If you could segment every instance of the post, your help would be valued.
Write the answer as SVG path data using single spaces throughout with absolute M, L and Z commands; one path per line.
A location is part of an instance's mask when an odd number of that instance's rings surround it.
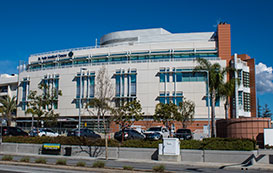
M 210 137 L 210 100 L 209 85 L 209 71 L 206 71 L 207 75 L 207 95 L 208 109 L 208 137 Z
M 81 106 L 82 91 L 82 71 L 87 69 L 85 68 L 80 68 L 80 79 L 79 92 L 80 90 L 79 95 L 80 93 L 79 102 L 79 119 L 78 126 L 79 134 L 78 132 L 79 138 L 81 133 L 80 131 L 82 129 L 80 128 L 81 122 L 81 108 L 82 104 Z

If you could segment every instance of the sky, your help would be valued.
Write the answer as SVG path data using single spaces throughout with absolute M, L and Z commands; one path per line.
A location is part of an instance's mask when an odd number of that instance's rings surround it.
M 231 36 L 232 54 L 236 53 L 241 54 L 245 53 L 256 59 L 256 78 L 258 97 L 261 105 L 268 104 L 273 112 L 273 75 L 272 71 L 273 61 L 271 52 L 273 48 L 273 0 L 190 0 L 139 0 L 113 1 L 100 0 L 98 1 L 86 0 L 10 0 L 6 1 L 2 0 L 0 4 L 0 74 L 5 73 L 17 73 L 17 66 L 20 60 L 27 61 L 30 54 L 63 49 L 90 46 L 94 46 L 96 38 L 98 39 L 105 34 L 116 31 L 137 29 L 156 28 L 161 27 L 173 33 L 202 32 L 212 32 L 216 30 L 217 23 L 224 22 L 231 24 Z

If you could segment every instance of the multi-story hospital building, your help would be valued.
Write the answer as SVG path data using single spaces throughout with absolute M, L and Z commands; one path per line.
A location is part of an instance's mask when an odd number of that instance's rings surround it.
M 31 122 L 31 115 L 25 113 L 27 108 L 28 94 L 31 90 L 38 90 L 38 84 L 42 82 L 49 84 L 54 88 L 62 91 L 62 96 L 59 96 L 54 105 L 55 111 L 59 113 L 58 126 L 66 128 L 75 128 L 78 123 L 79 111 L 79 100 L 89 100 L 95 97 L 96 76 L 98 72 L 104 65 L 112 83 L 114 94 L 115 103 L 125 100 L 139 100 L 145 113 L 145 119 L 136 123 L 146 128 L 157 123 L 153 123 L 153 116 L 156 104 L 173 102 L 177 104 L 185 98 L 194 102 L 196 107 L 195 108 L 194 123 L 188 127 L 194 129 L 203 129 L 203 126 L 208 124 L 208 105 L 206 97 L 207 93 L 207 74 L 204 72 L 193 73 L 192 71 L 197 64 L 196 58 L 203 58 L 208 60 L 212 63 L 219 63 L 223 68 L 231 64 L 239 70 L 238 77 L 242 83 L 236 87 L 236 93 L 229 111 L 229 118 L 242 117 L 256 117 L 255 69 L 255 61 L 246 55 L 231 55 L 230 25 L 225 23 L 220 23 L 215 32 L 181 33 L 173 33 L 161 28 L 137 30 L 123 31 L 115 32 L 104 35 L 100 40 L 100 45 L 95 47 L 87 47 L 55 51 L 30 55 L 26 68 L 19 73 L 19 93 L 18 91 L 19 106 L 17 112 L 17 125 L 22 126 L 30 126 Z M 96 128 L 97 124 L 97 117 L 91 117 L 85 109 L 81 109 L 82 124 L 84 124 L 91 128 Z M 217 97 L 216 108 L 216 119 L 221 119 L 225 118 L 224 107 L 224 101 Z M 111 122 L 109 126 L 112 131 L 117 131 L 118 127 Z M 176 128 L 180 127 L 178 122 Z

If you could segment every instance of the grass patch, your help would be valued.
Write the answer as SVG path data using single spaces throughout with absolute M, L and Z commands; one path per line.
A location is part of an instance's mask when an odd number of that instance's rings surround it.
M 20 162 L 30 162 L 30 157 L 26 156 L 24 158 L 23 156 L 20 160 Z
M 78 162 L 77 162 L 76 166 L 83 167 L 85 167 L 86 166 L 86 162 L 80 161 Z
M 46 164 L 47 163 L 46 159 L 42 158 L 38 158 L 35 160 L 35 164 L 36 163 Z
M 93 163 L 92 167 L 95 168 L 104 168 L 105 164 L 105 162 L 101 161 L 97 161 Z
M 66 165 L 67 164 L 67 160 L 65 159 L 59 159 L 56 161 L 56 165 Z
M 3 161 L 12 161 L 13 160 L 13 156 L 9 155 L 4 155 L 2 158 Z
M 129 166 L 123 166 L 123 169 L 126 170 L 133 170 L 133 167 Z
M 164 172 L 165 170 L 165 166 L 163 165 L 157 165 L 159 166 L 154 166 L 153 169 L 153 171 L 158 172 Z

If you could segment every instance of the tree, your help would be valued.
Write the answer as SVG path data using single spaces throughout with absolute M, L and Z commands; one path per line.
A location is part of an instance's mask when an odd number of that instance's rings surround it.
M 40 123 L 42 119 L 44 119 L 48 125 L 52 123 L 56 123 L 58 118 L 59 114 L 54 111 L 54 105 L 58 103 L 57 102 L 58 96 L 62 96 L 62 94 L 61 90 L 58 90 L 54 88 L 51 88 L 47 85 L 41 84 L 40 83 L 38 87 L 42 92 L 43 93 L 39 95 L 36 91 L 30 91 L 29 95 L 28 96 L 28 102 L 27 104 L 28 108 L 25 113 L 28 114 L 32 114 L 32 130 L 34 125 L 33 122 L 36 115 L 37 117 L 37 126 L 40 127 Z
M 211 137 L 215 137 L 215 108 L 216 98 L 218 94 L 219 96 L 219 89 L 222 84 L 223 86 L 225 74 L 227 73 L 227 69 L 225 68 L 221 68 L 220 64 L 218 63 L 211 64 L 208 60 L 200 58 L 198 58 L 197 61 L 199 65 L 198 65 L 195 67 L 194 72 L 203 71 L 207 71 L 209 74 L 209 93 L 211 101 Z
M 112 86 L 110 77 L 108 75 L 105 67 L 103 67 L 98 71 L 98 75 L 96 77 L 95 94 L 95 98 L 86 104 L 86 108 L 89 113 L 93 116 L 98 116 L 98 120 L 101 116 L 103 119 L 103 125 L 105 137 L 105 158 L 107 161 L 108 157 L 108 139 L 107 137 L 108 133 L 108 129 L 106 123 L 106 115 L 112 110 L 111 105 L 111 104 L 113 97 L 113 88 Z
M 222 97 L 225 101 L 224 107 L 225 111 L 225 119 L 228 119 L 228 110 L 230 106 L 229 99 L 229 98 L 233 96 L 235 92 L 236 80 L 238 84 L 240 82 L 235 78 L 233 78 L 219 86 L 218 92 L 220 97 Z
M 132 125 L 136 121 L 143 119 L 144 112 L 142 112 L 142 110 L 141 105 L 139 101 L 134 100 L 134 101 L 123 103 L 123 105 L 112 110 L 113 117 L 112 120 L 121 127 L 122 131 L 122 143 L 124 140 L 124 130 Z
M 189 100 L 187 100 L 184 98 L 183 102 L 180 102 L 178 108 L 178 113 L 179 113 L 176 120 L 181 122 L 184 129 L 185 128 L 186 128 L 188 123 L 190 123 L 190 125 L 193 121 L 193 117 L 195 113 L 195 106 L 194 102 L 193 102 Z
M 160 103 L 157 104 L 155 109 L 155 113 L 153 117 L 155 121 L 162 122 L 169 130 L 170 136 L 172 136 L 171 131 L 171 127 L 173 123 L 174 125 L 174 121 L 178 119 L 177 117 L 179 116 L 178 107 L 174 104 L 170 102 L 171 103 L 166 104 Z
M 12 98 L 9 95 L 5 98 L 0 98 L 0 102 L 2 105 L 0 108 L 0 113 L 2 113 L 2 118 L 6 119 L 7 121 L 7 126 L 10 126 L 11 124 L 12 119 L 15 114 L 14 113 L 16 110 L 16 98 L 14 95 Z
M 267 104 L 266 103 L 263 109 L 263 117 L 266 117 L 271 118 L 272 114 L 270 109 L 269 108 Z

